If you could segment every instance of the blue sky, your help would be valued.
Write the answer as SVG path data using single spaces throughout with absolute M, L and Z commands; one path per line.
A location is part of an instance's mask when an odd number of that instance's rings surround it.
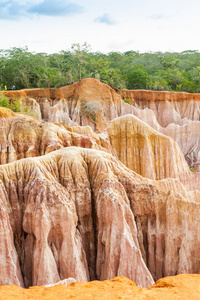
M 11 47 L 19 47 L 28 46 L 29 51 L 53 53 L 62 50 L 70 50 L 73 43 L 78 43 L 82 44 L 86 42 L 91 45 L 92 51 L 99 51 L 103 52 L 118 51 L 122 52 L 132 50 L 143 52 L 146 51 L 171 51 L 200 50 L 200 41 L 199 37 L 200 27 L 200 22 L 199 18 L 200 10 L 200 1 L 194 0 L 123 0 L 103 0 L 99 1 L 93 0 L 6 0 L 0 0 L 0 49 L 8 49 Z

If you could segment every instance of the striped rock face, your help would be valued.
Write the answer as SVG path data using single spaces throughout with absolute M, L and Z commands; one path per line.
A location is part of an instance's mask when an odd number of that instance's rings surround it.
M 0 263 L 1 285 L 12 284 L 23 286 L 51 284 L 72 276 L 76 281 L 86 281 L 92 279 L 110 279 L 117 275 L 127 277 L 133 280 L 140 286 L 147 286 L 153 283 L 153 279 L 184 272 L 196 274 L 200 258 L 199 252 L 196 246 L 199 242 L 199 192 L 187 192 L 185 188 L 179 181 L 172 179 L 157 181 L 146 179 L 124 166 L 118 159 L 104 151 L 74 147 L 68 147 L 40 157 L 24 159 L 0 166 L 1 236 L 0 246 L 2 250 Z M 191 229 L 184 230 L 189 224 Z
M 192 101 L 197 101 L 189 107 L 185 103 L 181 109 L 181 95 L 188 104 L 190 99 L 182 94 L 175 96 L 174 93 L 158 94 L 130 91 L 131 104 L 125 103 L 119 94 L 106 85 L 94 79 L 85 79 L 70 86 L 57 89 L 41 89 L 5 92 L 8 97 L 21 96 L 32 109 L 38 112 L 38 117 L 13 112 L 4 108 L 0 109 L 0 285 L 9 285 L 13 284 L 23 287 L 47 285 L 54 285 L 60 281 L 68 283 L 67 278 L 78 281 L 105 280 L 124 275 L 141 287 L 148 287 L 160 278 L 181 273 L 199 273 L 200 259 L 200 172 L 190 172 L 189 166 L 198 170 L 200 144 L 198 112 L 198 94 Z M 123 91 L 123 98 L 129 92 Z M 148 101 L 145 97 L 153 97 Z
M 188 165 L 197 171 L 200 170 L 200 94 L 196 94 L 173 92 L 163 92 L 140 90 L 126 91 L 128 90 L 121 90 L 117 93 L 107 85 L 104 84 L 95 79 L 85 79 L 74 84 L 62 88 L 20 90 L 3 92 L 7 97 L 16 98 L 21 98 L 23 103 L 28 104 L 28 109 L 46 121 L 61 123 L 67 126 L 89 126 L 96 132 L 100 133 L 109 125 L 110 121 L 118 117 L 128 114 L 134 115 L 161 133 L 171 137 L 177 142 L 186 159 Z

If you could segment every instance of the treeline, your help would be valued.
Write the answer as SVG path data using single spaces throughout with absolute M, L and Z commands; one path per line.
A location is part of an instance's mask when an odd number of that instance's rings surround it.
M 16 89 L 29 88 L 46 88 L 63 86 L 74 83 L 82 78 L 96 78 L 116 89 L 141 89 L 162 90 L 194 92 L 200 92 L 200 55 L 199 51 L 192 51 L 190 50 L 179 53 L 175 52 L 158 52 L 140 53 L 136 51 L 128 51 L 123 53 L 117 52 L 111 52 L 106 54 L 98 52 L 91 52 L 89 45 L 85 43 L 84 45 L 77 44 L 73 44 L 71 51 L 62 51 L 52 54 L 30 52 L 27 47 L 21 48 L 12 48 L 8 50 L 0 50 L 0 85 L 3 90 L 5 85 L 10 90 L 11 85 L 15 85 Z

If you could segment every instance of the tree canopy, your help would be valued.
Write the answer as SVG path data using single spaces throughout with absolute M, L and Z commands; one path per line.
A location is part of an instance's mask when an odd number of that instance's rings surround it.
M 141 53 L 131 50 L 123 53 L 119 52 L 111 52 L 106 54 L 99 52 L 91 52 L 89 44 L 85 43 L 83 45 L 77 44 L 72 44 L 71 51 L 63 50 L 58 53 L 51 54 L 30 52 L 27 47 L 21 48 L 13 48 L 6 50 L 0 50 L 0 87 L 3 89 L 5 85 L 9 90 L 13 84 L 17 89 L 28 88 L 41 88 L 58 87 L 74 83 L 82 78 L 96 78 L 116 89 L 145 89 L 158 90 L 181 91 L 196 93 L 200 92 L 200 55 L 199 51 L 193 50 L 184 51 L 180 53 L 176 52 L 153 52 Z

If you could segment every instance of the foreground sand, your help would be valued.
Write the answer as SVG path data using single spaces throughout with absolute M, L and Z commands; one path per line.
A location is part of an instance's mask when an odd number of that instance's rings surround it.
M 196 300 L 200 299 L 200 275 L 188 275 L 182 274 L 172 277 L 168 277 L 160 279 L 152 286 L 146 289 L 137 287 L 134 282 L 124 277 L 115 277 L 113 280 L 85 282 L 79 282 L 73 283 L 69 286 L 60 285 L 48 288 L 46 287 L 31 287 L 28 289 L 24 289 L 13 285 L 0 287 L 0 300 L 10 299 L 8 300 L 17 299 L 81 299 L 88 300 L 93 299 L 97 300 L 102 299 L 106 300 L 123 299 L 157 299 L 161 300 L 170 299 L 191 299 Z

